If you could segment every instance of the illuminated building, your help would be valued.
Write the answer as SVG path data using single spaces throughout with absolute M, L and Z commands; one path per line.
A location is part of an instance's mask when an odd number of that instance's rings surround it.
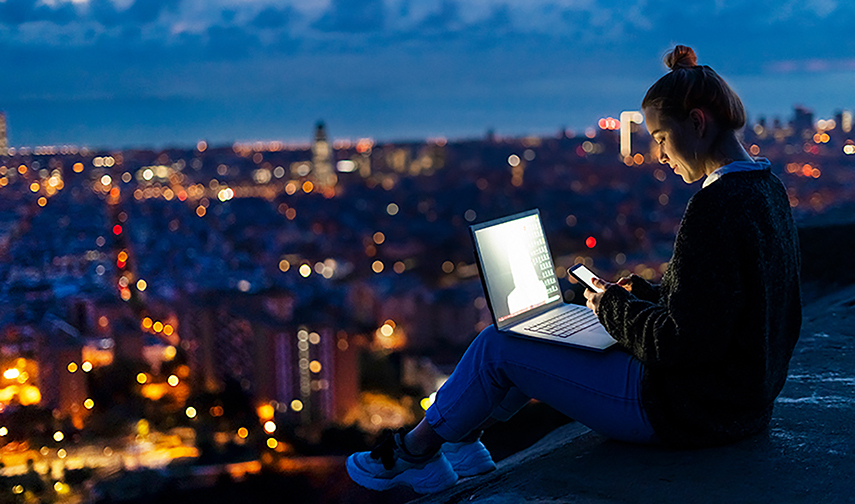
M 8 143 L 6 121 L 6 117 L 4 112 L 0 111 L 0 153 L 5 154 L 8 148 Z
M 235 379 L 261 403 L 274 402 L 296 422 L 321 426 L 342 419 L 358 400 L 358 349 L 343 333 L 337 334 L 328 323 L 294 324 L 294 296 L 286 291 L 229 298 L 212 294 L 196 301 L 181 319 L 182 335 L 193 350 L 188 355 L 191 365 L 210 391 L 221 388 L 226 379 Z M 304 312 L 299 318 L 316 319 L 312 313 Z
M 643 120 L 643 115 L 637 111 L 622 111 L 619 118 L 620 126 L 620 154 L 622 158 L 625 158 L 632 155 L 631 142 L 632 124 L 641 124 Z
M 853 117 L 852 112 L 848 110 L 841 111 L 841 118 L 840 122 L 843 133 L 848 133 L 852 131 L 853 123 Z
M 371 156 L 373 145 L 373 141 L 367 139 L 363 139 L 358 142 L 356 147 L 358 155 L 355 159 L 355 162 L 358 168 L 359 175 L 363 178 L 368 178 L 371 174 Z
M 844 135 L 850 133 L 852 130 L 852 112 L 847 110 L 839 110 L 835 112 L 834 121 L 836 128 L 834 128 L 836 136 Z
M 333 169 L 332 148 L 327 139 L 324 122 L 318 122 L 316 126 L 315 139 L 312 145 L 312 158 L 314 175 L 318 185 L 322 188 L 331 188 L 335 186 L 337 180 Z
M 87 397 L 85 372 L 82 368 L 83 341 L 78 330 L 63 320 L 52 317 L 46 319 L 46 321 L 37 350 L 38 372 L 38 385 L 41 395 L 40 406 L 57 410 L 72 417 L 76 424 L 84 413 L 83 403 Z
M 335 334 L 331 328 L 312 329 L 308 327 L 301 327 L 294 333 L 279 333 L 275 341 L 275 353 L 276 399 L 280 404 L 288 405 L 290 410 L 296 414 L 302 422 L 322 425 L 342 420 L 350 409 L 357 405 L 359 392 L 358 365 L 358 348 L 342 332 Z M 299 412 L 293 406 L 295 400 L 299 401 Z

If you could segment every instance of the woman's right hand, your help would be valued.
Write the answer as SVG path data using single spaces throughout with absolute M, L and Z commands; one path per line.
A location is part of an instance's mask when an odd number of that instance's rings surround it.
M 622 277 L 617 281 L 617 285 L 618 285 L 622 287 L 629 292 L 632 292 L 632 278 L 630 277 Z

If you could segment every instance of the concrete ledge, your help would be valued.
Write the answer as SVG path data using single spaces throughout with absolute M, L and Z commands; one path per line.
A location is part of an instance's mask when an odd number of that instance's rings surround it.
M 730 446 L 699 450 L 675 450 L 631 445 L 608 440 L 575 422 L 555 430 L 533 446 L 501 462 L 497 471 L 480 477 L 463 480 L 452 489 L 413 501 L 419 503 L 603 503 L 625 502 L 640 503 L 752 503 L 759 502 L 816 503 L 855 502 L 851 481 L 855 481 L 855 374 L 855 285 L 823 296 L 805 307 L 803 331 L 791 364 L 788 382 L 777 402 L 773 420 L 767 432 Z

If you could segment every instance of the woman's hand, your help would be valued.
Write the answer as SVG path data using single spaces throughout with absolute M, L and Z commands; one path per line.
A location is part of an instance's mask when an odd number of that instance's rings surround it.
M 622 287 L 629 292 L 632 292 L 632 278 L 630 277 L 622 277 L 617 281 L 617 285 L 618 285 Z
M 586 305 L 598 315 L 599 305 L 604 292 L 609 287 L 613 285 L 621 285 L 607 282 L 599 278 L 594 277 L 591 282 L 598 288 L 602 289 L 602 292 L 596 292 L 586 288 L 584 295 L 587 300 Z

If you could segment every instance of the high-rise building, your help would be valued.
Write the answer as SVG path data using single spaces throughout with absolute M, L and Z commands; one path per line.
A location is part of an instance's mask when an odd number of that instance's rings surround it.
M 358 400 L 358 347 L 349 344 L 346 334 L 336 334 L 328 324 L 297 326 L 292 322 L 289 293 L 268 294 L 228 299 L 212 294 L 199 299 L 188 310 L 183 310 L 180 322 L 182 338 L 191 350 L 188 355 L 189 365 L 201 384 L 209 390 L 218 390 L 229 380 L 237 380 L 260 403 L 274 402 L 280 404 L 280 411 L 289 411 L 294 419 L 302 423 L 322 426 L 341 419 Z
M 794 133 L 800 138 L 807 139 L 811 138 L 815 132 L 814 120 L 812 111 L 802 106 L 796 106 L 794 109 L 794 115 L 792 125 Z
M 315 138 L 312 147 L 312 155 L 313 169 L 316 181 L 321 189 L 329 189 L 334 187 L 337 181 L 337 178 L 333 170 L 332 148 L 327 139 L 324 122 L 318 122 L 316 126 Z
M 631 143 L 632 123 L 641 124 L 643 120 L 643 115 L 638 111 L 622 111 L 619 118 L 620 126 L 620 152 L 622 159 L 632 155 Z
M 840 111 L 838 124 L 839 124 L 843 133 L 850 133 L 853 128 L 853 115 L 851 111 L 847 110 Z
M 6 117 L 4 112 L 0 111 L 0 153 L 5 155 L 8 148 L 7 130 L 6 123 Z

